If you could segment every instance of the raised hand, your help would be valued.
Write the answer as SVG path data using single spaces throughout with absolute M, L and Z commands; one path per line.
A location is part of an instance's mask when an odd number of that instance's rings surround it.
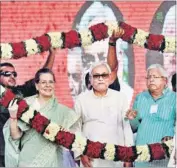
M 115 31 L 114 29 L 112 36 L 110 38 L 110 42 L 114 42 L 121 37 L 122 37 L 123 33 L 124 35 L 124 30 L 122 28 L 118 27 Z
M 8 109 L 10 114 L 10 118 L 16 119 L 17 118 L 18 104 L 17 103 L 18 99 L 13 99 L 9 104 Z

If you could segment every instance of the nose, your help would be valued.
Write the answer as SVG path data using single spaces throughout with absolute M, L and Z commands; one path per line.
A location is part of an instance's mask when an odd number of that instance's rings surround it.
M 154 81 L 154 77 L 150 77 L 150 81 Z
M 50 84 L 49 82 L 46 82 L 46 85 L 47 87 L 51 85 Z
M 14 74 L 12 73 L 10 76 L 10 77 L 15 79 L 16 78 Z
M 103 78 L 102 76 L 101 76 L 99 76 L 99 80 L 101 80 L 102 82 Z

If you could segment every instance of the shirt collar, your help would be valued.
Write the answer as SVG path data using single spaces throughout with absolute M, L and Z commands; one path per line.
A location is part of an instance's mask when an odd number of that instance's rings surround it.
M 167 87 L 163 89 L 162 94 L 159 98 L 155 99 L 157 100 L 163 97 L 169 92 L 169 88 Z M 147 91 L 148 95 L 151 97 L 152 97 L 148 89 Z
M 109 96 L 110 94 L 110 89 L 108 87 L 107 93 L 103 96 L 96 96 L 92 88 L 91 90 L 93 97 L 98 98 L 104 98 Z
M 162 93 L 164 94 L 162 95 L 165 95 L 169 92 L 169 88 L 167 87 L 165 88 L 164 89 Z

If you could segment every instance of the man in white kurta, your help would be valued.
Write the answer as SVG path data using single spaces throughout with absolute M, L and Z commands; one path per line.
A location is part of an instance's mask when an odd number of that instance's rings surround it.
M 93 90 L 80 94 L 77 99 L 75 105 L 75 110 L 79 115 L 80 113 L 81 131 L 84 136 L 93 141 L 97 141 L 120 145 L 125 146 L 129 146 L 133 145 L 133 135 L 130 126 L 129 121 L 125 119 L 125 114 L 128 109 L 128 101 L 123 93 L 118 92 L 111 89 L 108 89 L 110 72 L 109 67 L 106 63 L 100 63 L 97 65 L 93 65 L 90 73 L 92 86 L 93 86 Z M 123 162 L 117 162 L 105 160 L 97 159 L 90 159 L 90 165 L 94 167 L 123 167 Z M 89 166 L 89 164 L 84 163 L 81 156 L 81 160 L 84 166 Z

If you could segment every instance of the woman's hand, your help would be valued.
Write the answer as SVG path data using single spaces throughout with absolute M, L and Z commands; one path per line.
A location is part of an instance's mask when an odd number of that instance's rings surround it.
M 18 100 L 17 99 L 13 99 L 9 104 L 8 109 L 10 114 L 10 118 L 15 119 L 17 118 L 18 105 L 17 102 Z

